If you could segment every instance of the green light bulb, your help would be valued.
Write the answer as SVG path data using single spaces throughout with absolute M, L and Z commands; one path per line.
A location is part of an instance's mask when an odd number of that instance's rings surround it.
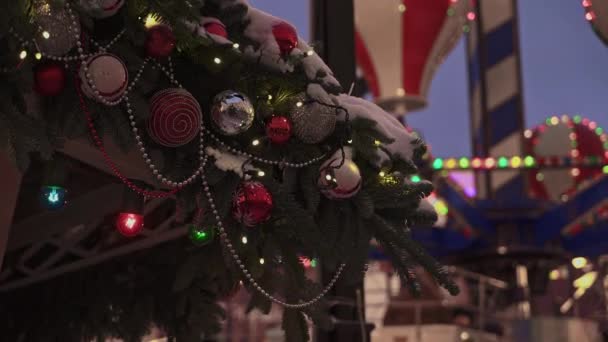
M 209 226 L 201 227 L 195 224 L 189 225 L 189 238 L 194 244 L 198 246 L 202 246 L 206 245 L 210 243 L 214 240 L 215 232 L 214 228 Z
M 535 162 L 534 157 L 530 156 L 526 156 L 524 159 L 524 164 L 526 167 L 530 167 L 534 166 Z
M 470 164 L 469 159 L 464 157 L 459 160 L 459 166 L 464 169 L 468 168 Z
M 435 159 L 432 166 L 434 167 L 432 168 L 438 170 L 443 168 L 443 160 L 440 158 L 436 158 L 438 159 Z
M 413 175 L 411 178 L 411 180 L 413 183 L 417 183 L 421 181 L 421 177 L 417 175 Z
M 505 157 L 500 157 L 498 160 L 498 167 L 500 168 L 504 168 L 508 167 L 509 163 L 507 158 Z

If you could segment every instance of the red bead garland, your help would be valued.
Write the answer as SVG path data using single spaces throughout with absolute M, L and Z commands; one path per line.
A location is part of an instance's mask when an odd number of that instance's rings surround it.
M 127 187 L 143 196 L 151 198 L 166 198 L 174 195 L 181 189 L 178 187 L 174 188 L 169 191 L 150 191 L 139 187 L 134 184 L 126 177 L 122 174 L 105 149 L 102 141 L 95 128 L 91 113 L 87 106 L 81 89 L 77 86 L 76 88 L 79 98 L 81 109 L 85 113 L 91 135 L 95 143 L 102 154 L 106 163 L 111 169 L 113 172 Z M 75 75 L 75 81 L 78 85 L 79 77 L 77 72 Z

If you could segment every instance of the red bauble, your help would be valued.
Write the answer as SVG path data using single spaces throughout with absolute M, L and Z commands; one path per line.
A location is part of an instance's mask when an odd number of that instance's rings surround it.
M 151 57 L 156 58 L 165 58 L 170 56 L 174 48 L 176 43 L 176 39 L 171 28 L 166 25 L 160 24 L 152 27 L 148 29 L 145 45 L 146 54 Z
M 274 37 L 279 47 L 280 51 L 282 55 L 287 55 L 291 53 L 293 49 L 297 46 L 298 42 L 298 37 L 297 32 L 293 26 L 286 22 L 281 22 L 276 24 L 272 28 Z
M 291 123 L 286 117 L 280 116 L 274 116 L 267 122 L 266 127 L 266 133 L 271 142 L 275 144 L 282 144 L 287 142 L 290 138 L 292 134 L 292 128 Z
M 217 21 L 210 21 L 204 24 L 203 25 L 204 29 L 210 34 L 213 34 L 225 38 L 229 37 L 225 27 L 221 22 Z
M 53 62 L 47 62 L 37 66 L 34 71 L 34 90 L 39 94 L 43 96 L 55 96 L 61 93 L 65 87 L 66 79 L 65 70 L 60 64 Z
M 170 147 L 177 147 L 189 143 L 198 133 L 200 129 L 202 112 L 199 104 L 196 100 L 190 93 L 183 89 L 177 88 L 172 88 L 159 91 L 151 98 L 150 107 L 150 116 L 147 123 L 147 129 L 150 136 L 154 141 L 163 146 Z
M 123 235 L 127 237 L 133 237 L 137 235 L 142 231 L 144 224 L 144 220 L 143 215 L 134 213 L 120 213 L 117 218 L 116 225 L 117 230 Z
M 254 181 L 249 181 L 242 184 L 237 191 L 233 201 L 233 213 L 235 218 L 245 226 L 252 227 L 261 223 L 269 219 L 271 213 L 274 206 L 272 196 L 262 183 Z

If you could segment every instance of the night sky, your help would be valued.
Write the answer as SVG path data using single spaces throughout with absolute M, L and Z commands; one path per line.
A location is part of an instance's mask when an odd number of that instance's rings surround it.
M 579 0 L 566 0 L 557 2 L 541 1 L 519 1 L 521 45 L 523 64 L 523 74 L 526 126 L 531 127 L 543 121 L 548 116 L 556 114 L 579 114 L 595 121 L 604 128 L 608 128 L 608 48 L 597 38 L 584 18 L 583 9 Z M 434 156 L 455 156 L 470 155 L 469 113 L 465 51 L 463 40 L 439 69 L 432 84 L 429 101 L 430 105 L 423 111 L 411 113 L 408 118 L 408 123 L 422 132 L 426 140 L 432 147 Z M 250 0 L 253 5 L 272 14 L 286 19 L 295 25 L 303 37 L 309 38 L 309 2 L 304 0 Z

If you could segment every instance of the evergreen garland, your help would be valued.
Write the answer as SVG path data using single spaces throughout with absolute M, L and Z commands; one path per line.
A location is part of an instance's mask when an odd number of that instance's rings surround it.
M 419 263 L 452 293 L 458 292 L 442 267 L 412 240 L 406 225 L 433 222 L 437 216 L 420 206 L 420 200 L 433 190 L 429 182 L 412 183 L 407 179 L 418 170 L 413 161 L 382 148 L 395 140 L 378 129 L 376 121 L 355 117 L 339 123 L 334 134 L 321 144 L 312 145 L 291 141 L 280 149 L 265 142 L 254 148 L 249 142 L 264 135 L 264 120 L 273 113 L 288 113 L 295 99 L 311 85 L 321 85 L 328 94 L 338 94 L 339 86 L 327 81 L 328 71 L 320 70 L 311 78 L 299 57 L 289 57 L 284 62 L 293 66 L 293 71 L 283 74 L 260 60 L 249 58 L 229 45 L 217 44 L 208 38 L 193 34 L 187 23 L 197 21 L 200 15 L 216 17 L 226 25 L 231 39 L 239 43 L 243 50 L 259 51 L 260 43 L 246 36 L 248 6 L 239 0 L 128 0 L 122 10 L 112 20 L 94 20 L 80 11 L 82 27 L 103 45 L 124 27 L 126 35 L 109 50 L 124 61 L 133 74 L 144 60 L 142 48 L 145 37 L 143 21 L 150 13 L 172 27 L 177 39 L 177 53 L 173 57 L 176 77 L 197 99 L 204 111 L 204 121 L 209 122 L 208 112 L 215 94 L 228 89 L 240 90 L 253 100 L 257 116 L 254 128 L 226 142 L 236 148 L 267 158 L 301 162 L 322 154 L 329 155 L 349 142 L 364 183 L 361 191 L 349 200 L 329 200 L 320 193 L 317 182 L 320 162 L 302 169 L 285 170 L 252 163 L 267 175 L 259 179 L 272 193 L 275 205 L 271 219 L 248 232 L 249 244 L 235 246 L 255 278 L 267 291 L 290 302 L 314 297 L 323 289 L 307 279 L 299 256 L 322 259 L 325 270 L 333 271 L 344 261 L 348 265 L 342 281 L 356 283 L 362 279 L 371 241 L 376 240 L 391 259 L 402 280 L 416 293 L 420 291 L 413 269 Z M 204 247 L 195 247 L 184 239 L 139 252 L 35 285 L 0 295 L 0 330 L 8 341 L 78 341 L 119 337 L 129 341 L 138 341 L 153 324 L 178 341 L 196 341 L 217 333 L 225 313 L 217 303 L 239 285 L 242 275 L 223 249 L 219 239 Z M 0 73 L 0 148 L 9 152 L 21 170 L 27 170 L 32 153 L 48 161 L 66 140 L 87 137 L 87 126 L 73 82 L 57 97 L 39 99 L 37 107 L 32 105 L 32 70 L 38 61 L 33 58 L 18 59 L 24 43 L 37 34 L 31 27 L 32 11 L 38 0 L 11 0 L 0 3 L 0 67 L 11 69 Z M 231 241 L 239 241 L 244 230 L 231 215 L 232 195 L 242 180 L 235 173 L 218 169 L 212 162 L 204 168 Z M 135 145 L 122 106 L 109 107 L 87 101 L 98 131 L 128 152 Z M 198 147 L 195 142 L 178 149 L 159 148 L 144 136 L 146 146 L 162 157 L 158 163 L 166 174 L 178 179 L 188 176 L 198 165 Z M 316 325 L 328 328 L 332 325 L 326 313 L 326 304 L 322 301 L 303 310 L 286 309 L 282 318 L 288 342 L 308 340 L 306 318 L 312 319 Z M 159 68 L 146 68 L 136 90 L 129 94 L 137 122 L 143 124 L 149 113 L 148 99 L 154 92 L 171 86 Z M 201 187 L 196 183 L 179 192 L 177 202 L 185 217 L 193 217 Z M 249 309 L 270 312 L 271 302 L 244 281 L 251 294 Z M 415 160 L 426 151 L 421 140 L 412 142 Z M 337 114 L 346 112 L 345 108 L 318 100 L 325 106 L 333 106 Z M 205 215 L 201 224 L 214 225 L 213 217 Z M 384 163 L 380 163 L 379 148 L 389 157 Z M 202 212 L 209 212 L 209 204 L 202 200 Z M 52 6 L 62 6 L 65 0 L 54 0 Z M 113 28 L 112 32 L 100 31 L 99 27 Z M 213 62 L 216 57 L 222 60 L 221 66 Z M 267 261 L 263 266 L 258 261 L 261 256 Z

